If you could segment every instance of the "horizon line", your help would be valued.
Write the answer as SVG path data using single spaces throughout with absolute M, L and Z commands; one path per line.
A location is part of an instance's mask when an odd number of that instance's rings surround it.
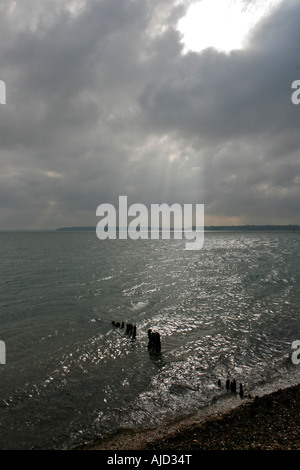
M 241 225 L 206 225 L 199 227 L 194 226 L 187 228 L 177 229 L 173 227 L 167 228 L 157 228 L 153 229 L 150 227 L 144 227 L 137 231 L 139 232 L 161 232 L 170 231 L 174 232 L 195 231 L 215 230 L 228 229 L 237 229 L 241 228 L 245 229 L 254 228 L 270 228 L 281 228 L 300 229 L 300 224 L 245 224 Z M 96 225 L 94 226 L 69 226 L 54 228 L 30 229 L 23 228 L 7 229 L 0 229 L 0 233 L 7 232 L 46 232 L 69 231 L 96 231 L 97 227 Z M 108 231 L 116 230 L 119 231 L 131 231 L 135 232 L 137 230 L 124 227 L 120 227 L 116 226 Z

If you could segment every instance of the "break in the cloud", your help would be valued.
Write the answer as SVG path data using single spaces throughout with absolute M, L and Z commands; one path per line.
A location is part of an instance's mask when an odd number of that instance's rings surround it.
M 281 223 L 299 223 L 299 200 L 300 108 L 291 103 L 291 83 L 300 77 L 299 42 L 300 5 L 298 1 L 285 0 L 254 28 L 245 48 L 226 53 L 211 49 L 186 53 L 177 25 L 192 2 L 172 0 L 76 0 L 61 2 L 57 0 L 19 2 L 3 0 L 0 7 L 0 77 L 7 85 L 7 105 L 0 105 L 0 229 L 27 228 L 53 228 L 69 225 L 96 225 L 96 207 L 103 202 L 117 203 L 119 195 L 128 195 L 129 203 L 205 203 L 206 224 Z

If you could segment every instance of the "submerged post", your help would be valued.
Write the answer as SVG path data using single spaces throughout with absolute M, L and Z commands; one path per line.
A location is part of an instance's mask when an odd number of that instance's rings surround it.
M 150 328 L 148 331 L 148 340 L 149 338 L 148 346 L 148 350 L 153 353 L 155 353 L 157 354 L 161 352 L 161 347 L 160 334 L 157 332 L 152 332 L 152 330 Z
M 231 390 L 232 393 L 236 393 L 236 380 L 235 379 L 231 382 L 230 386 Z

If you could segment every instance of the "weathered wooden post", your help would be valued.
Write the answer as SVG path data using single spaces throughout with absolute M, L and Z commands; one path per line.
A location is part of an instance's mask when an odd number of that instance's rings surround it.
M 150 328 L 148 331 L 148 336 L 149 340 L 148 345 L 148 350 L 151 352 L 156 353 L 160 353 L 161 351 L 161 347 L 160 334 L 157 332 L 152 332 L 152 330 Z
M 149 339 L 148 344 L 148 348 L 149 350 L 152 349 L 153 345 L 153 343 L 152 330 L 150 329 L 148 329 L 148 341 Z
M 234 393 L 236 393 L 236 381 L 235 379 L 231 382 L 230 389 L 231 387 L 231 392 Z
M 157 331 L 155 334 L 154 332 L 154 352 L 156 353 L 160 353 L 161 351 L 161 346 L 160 335 Z

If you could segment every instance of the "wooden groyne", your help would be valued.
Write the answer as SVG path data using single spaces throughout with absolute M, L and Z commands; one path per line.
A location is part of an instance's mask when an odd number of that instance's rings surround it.
M 147 332 L 148 342 L 148 350 L 150 355 L 159 356 L 161 353 L 161 338 L 159 333 L 149 328 Z M 116 321 L 112 321 L 111 324 L 114 327 L 123 330 L 128 337 L 136 341 L 137 329 L 135 324 Z M 230 391 L 233 395 L 238 393 L 241 398 L 245 398 L 244 388 L 242 383 L 239 384 L 239 391 L 237 392 L 238 389 L 236 379 L 231 380 L 228 378 L 225 382 L 226 390 Z M 220 389 L 222 386 L 221 379 L 218 379 L 217 383 Z M 248 399 L 252 396 L 247 395 Z
M 160 354 L 161 352 L 161 338 L 159 333 L 157 332 L 152 331 L 152 329 L 148 329 L 147 336 L 148 334 L 148 351 L 152 354 Z M 129 323 L 122 322 L 116 321 L 112 321 L 111 324 L 113 327 L 123 329 L 128 337 L 131 337 L 132 339 L 136 339 L 137 332 L 137 328 L 135 324 Z
M 148 348 L 149 352 L 156 354 L 159 354 L 161 351 L 161 344 L 160 335 L 158 332 L 154 332 L 150 329 L 148 329 Z
M 237 384 L 235 379 L 232 380 L 228 379 L 227 378 L 225 385 L 227 390 L 229 390 L 233 393 L 237 393 Z M 244 398 L 244 390 L 243 385 L 241 382 L 239 385 L 239 394 L 241 398 Z M 218 386 L 221 387 L 222 385 L 221 381 L 222 380 L 218 379 Z
M 133 339 L 136 339 L 136 334 L 137 328 L 136 330 L 136 325 L 129 323 L 126 324 L 126 329 L 125 327 L 125 323 L 123 321 L 122 323 L 113 321 L 112 320 L 111 325 L 117 328 L 123 329 L 125 328 L 125 329 L 126 334 Z

